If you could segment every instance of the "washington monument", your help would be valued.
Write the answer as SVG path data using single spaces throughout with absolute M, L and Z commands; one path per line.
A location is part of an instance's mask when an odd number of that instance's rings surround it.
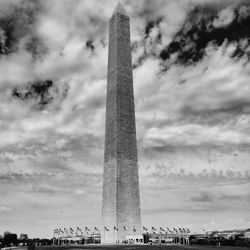
M 102 243 L 121 243 L 129 235 L 141 235 L 141 219 L 139 187 L 137 151 L 134 100 L 131 54 L 130 37 L 130 23 L 128 15 L 122 5 L 118 3 L 109 22 L 109 43 L 108 66 L 106 106 L 105 148 L 104 157 L 103 197 L 102 212 Z

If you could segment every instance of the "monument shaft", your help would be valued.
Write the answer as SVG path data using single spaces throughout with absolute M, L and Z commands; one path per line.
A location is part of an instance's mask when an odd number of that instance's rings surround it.
M 103 196 L 102 219 L 103 226 L 102 241 L 108 243 L 114 243 L 124 241 L 126 235 L 141 234 L 141 219 L 140 208 L 139 185 L 138 172 L 137 151 L 134 100 L 133 84 L 131 54 L 129 18 L 119 2 L 109 22 L 109 44 L 108 67 L 106 107 L 105 149 L 104 158 Z

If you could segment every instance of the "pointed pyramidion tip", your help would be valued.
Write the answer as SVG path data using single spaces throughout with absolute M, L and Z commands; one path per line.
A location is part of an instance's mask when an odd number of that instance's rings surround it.
M 117 13 L 127 16 L 128 16 L 127 12 L 126 11 L 120 2 L 118 0 L 118 2 L 115 9 L 114 8 L 114 12 L 113 12 L 112 16 Z

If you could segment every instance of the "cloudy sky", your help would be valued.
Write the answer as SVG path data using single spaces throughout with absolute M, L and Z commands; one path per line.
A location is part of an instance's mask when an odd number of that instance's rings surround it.
M 250 228 L 250 81 L 250 1 L 178 0 L 122 0 L 123 4 L 131 19 L 133 69 L 136 110 L 142 220 L 144 226 L 187 227 L 195 231 L 218 229 Z M 0 235 L 6 230 L 18 233 L 28 233 L 30 237 L 52 237 L 53 228 L 95 226 L 101 225 L 101 210 L 105 106 L 107 63 L 107 24 L 117 1 L 113 0 L 36 0 L 0 0 L 0 188 L 1 192 L 0 207 Z

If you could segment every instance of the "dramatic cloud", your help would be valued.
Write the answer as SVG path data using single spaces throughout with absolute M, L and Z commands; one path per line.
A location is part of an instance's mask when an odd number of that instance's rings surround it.
M 195 231 L 206 229 L 225 229 L 250 227 L 249 214 L 250 201 L 249 196 L 250 103 L 249 99 L 250 57 L 250 4 L 246 1 L 185 0 L 140 0 L 136 1 L 124 0 L 123 4 L 131 19 L 131 44 L 132 50 L 140 175 L 142 219 L 144 225 L 189 227 Z M 27 233 L 31 236 L 51 237 L 54 228 L 100 225 L 101 208 L 106 85 L 108 46 L 108 22 L 117 1 L 81 0 L 42 0 L 38 1 L 20 0 L 0 0 L 0 188 L 4 190 L 0 204 L 0 233 L 7 230 L 19 233 Z
M 232 58 L 245 56 L 249 59 L 249 38 L 249 27 L 250 19 L 249 15 L 242 15 L 242 6 L 240 5 L 236 6 L 224 7 L 226 9 L 218 10 L 219 6 L 209 5 L 197 6 L 189 13 L 187 19 L 184 24 L 174 37 L 172 42 L 165 48 L 161 51 L 160 56 L 164 61 L 168 59 L 174 63 L 178 63 L 184 65 L 189 65 L 197 62 L 203 59 L 206 54 L 206 49 L 210 43 L 216 46 L 221 46 L 226 40 L 228 44 L 233 43 L 235 47 L 231 55 Z M 250 12 L 250 5 L 245 5 L 244 11 Z

